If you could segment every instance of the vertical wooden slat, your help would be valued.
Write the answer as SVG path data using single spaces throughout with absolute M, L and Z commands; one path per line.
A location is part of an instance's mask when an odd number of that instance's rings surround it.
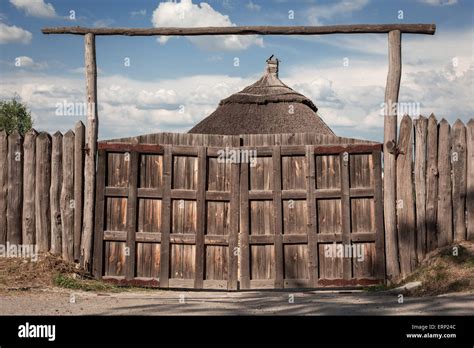
M 31 130 L 25 134 L 23 147 L 24 149 L 24 156 L 23 185 L 23 199 L 22 222 L 22 241 L 24 245 L 33 245 L 35 242 L 35 184 L 36 180 L 35 176 L 36 156 L 36 141 L 37 133 L 35 130 Z M 1 245 L 1 238 L 0 243 Z
M 104 218 L 105 206 L 105 199 L 104 192 L 106 184 L 106 176 L 107 154 L 105 150 L 98 150 L 98 161 L 96 183 L 95 217 L 94 240 L 93 269 L 93 275 L 100 280 L 103 274 L 103 258 L 104 244 L 103 237 L 105 216 Z
M 171 209 L 171 201 L 170 194 L 171 196 L 172 173 L 172 163 L 171 146 L 165 146 L 163 160 L 163 193 L 161 211 L 162 211 L 161 222 L 161 241 L 160 252 L 161 256 L 160 273 L 160 280 L 159 285 L 163 288 L 168 288 L 169 286 L 170 253 L 170 231 L 171 223 L 170 219 Z
M 231 163 L 231 190 L 230 213 L 230 231 L 229 235 L 228 262 L 228 290 L 237 290 L 238 282 L 238 262 L 239 254 L 238 249 L 239 227 L 239 212 L 240 208 L 239 201 L 239 185 L 240 163 Z
M 415 178 L 416 218 L 416 253 L 418 262 L 420 262 L 424 259 L 426 252 L 426 239 L 427 241 L 426 232 L 426 148 L 427 130 L 428 122 L 427 118 L 421 116 L 416 120 L 414 120 L 415 136 L 415 164 L 414 162 Z
M 474 240 L 474 119 L 470 119 L 470 120 L 467 124 L 466 138 L 467 144 L 467 176 L 466 205 L 466 209 L 467 217 L 466 215 L 467 227 L 467 240 Z
M 207 157 L 207 148 L 202 146 L 198 148 L 198 171 L 197 194 L 197 228 L 196 235 L 195 258 L 195 274 L 194 285 L 195 289 L 200 289 L 203 287 L 204 273 L 205 249 L 204 244 L 204 237 L 206 226 L 206 181 L 207 173 L 206 175 Z
M 374 186 L 375 224 L 376 238 L 375 242 L 376 256 L 375 275 L 377 279 L 385 279 L 385 249 L 384 232 L 383 209 L 382 179 L 381 174 L 381 151 L 372 151 L 372 169 L 374 173 Z
M 51 224 L 51 244 L 50 249 L 53 254 L 60 255 L 62 254 L 62 226 L 60 204 L 60 200 L 62 181 L 62 167 L 63 135 L 58 130 L 52 137 L 51 173 L 50 201 L 51 203 L 51 216 L 50 220 Z
M 250 289 L 250 268 L 249 223 L 249 163 L 242 163 L 240 167 L 240 250 L 240 289 Z
M 428 120 L 427 143 L 427 162 L 426 185 L 426 222 L 427 244 L 427 253 L 437 248 L 437 212 L 438 190 L 438 129 L 436 117 L 432 114 Z
M 274 284 L 275 288 L 283 288 L 284 267 L 283 250 L 282 206 L 281 187 L 281 154 L 280 146 L 273 146 L 273 206 L 274 230 L 275 270 L 275 282 Z
M 412 157 L 413 153 L 412 136 L 413 130 L 412 119 L 408 116 L 404 116 L 400 125 L 399 148 L 400 152 L 397 159 L 397 220 L 400 266 L 402 276 L 409 275 L 416 265 L 416 248 L 415 224 L 413 192 L 413 179 L 412 175 L 413 167 Z
M 306 155 L 307 175 L 306 182 L 307 196 L 306 200 L 307 212 L 307 225 L 308 247 L 308 267 L 310 286 L 315 288 L 318 284 L 318 254 L 317 231 L 317 209 L 314 195 L 316 175 L 315 172 L 315 163 L 314 146 L 308 145 L 306 147 Z
M 74 197 L 74 151 L 75 135 L 73 131 L 69 130 L 63 137 L 63 154 L 62 169 L 63 177 L 61 190 L 60 203 L 62 227 L 62 255 L 63 259 L 72 262 L 74 261 L 74 208 L 75 204 Z
M 7 235 L 7 204 L 8 182 L 8 136 L 5 130 L 1 130 L 0 133 L 0 245 L 4 245 L 6 243 Z
M 36 145 L 36 179 L 35 198 L 36 242 L 38 252 L 46 252 L 50 250 L 51 226 L 50 217 L 50 195 L 51 173 L 51 139 L 48 133 L 42 132 L 37 136 Z
M 128 184 L 129 182 L 127 205 L 127 238 L 126 245 L 128 248 L 128 254 L 126 254 L 126 261 L 125 278 L 129 280 L 133 279 L 135 275 L 136 245 L 137 217 L 137 200 L 139 157 L 139 153 L 136 151 L 131 151 L 129 161 L 129 177 Z
M 8 136 L 8 183 L 7 206 L 7 227 L 8 231 L 7 236 L 7 241 L 11 244 L 18 245 L 22 243 L 22 199 L 23 189 L 22 185 L 23 169 L 23 140 L 18 131 L 15 131 Z
M 438 247 L 442 247 L 451 243 L 453 239 L 453 228 L 452 224 L 453 220 L 452 209 L 451 169 L 451 133 L 449 124 L 444 118 L 439 124 L 438 152 L 439 190 L 437 223 L 438 233 Z
M 84 157 L 85 135 L 85 128 L 83 123 L 80 120 L 75 126 L 74 160 L 74 260 L 79 261 L 80 259 L 80 250 L 82 231 L 83 208 L 84 182 Z
M 384 217 L 384 221 L 387 244 L 387 275 L 389 279 L 396 278 L 400 272 L 400 268 L 398 258 L 398 245 L 397 241 L 396 216 L 396 153 L 390 151 L 391 145 L 396 144 L 397 134 L 397 108 L 391 106 L 398 104 L 398 98 L 401 75 L 401 33 L 399 30 L 389 31 L 388 38 L 388 44 L 389 66 L 385 94 L 385 107 L 386 109 L 384 123 Z
M 466 203 L 466 193 L 467 185 L 466 178 L 467 174 L 466 159 L 466 129 L 462 121 L 458 119 L 454 124 L 452 130 L 452 152 L 451 156 L 452 164 L 452 188 L 453 210 L 454 239 L 457 243 L 466 239 L 466 217 L 465 213 Z
M 90 271 L 91 265 L 92 242 L 93 236 L 94 214 L 95 183 L 97 146 L 98 129 L 97 86 L 97 74 L 96 59 L 95 38 L 94 34 L 89 33 L 84 36 L 85 50 L 86 83 L 87 97 L 87 150 L 85 158 L 84 195 L 83 233 L 81 243 L 81 264 L 85 270 Z
M 341 206 L 342 228 L 342 244 L 344 249 L 351 244 L 351 222 L 350 191 L 349 160 L 349 155 L 346 151 L 340 154 L 341 182 Z M 351 262 L 351 258 L 348 257 L 344 257 L 342 262 L 343 278 L 345 280 L 349 280 L 352 276 Z

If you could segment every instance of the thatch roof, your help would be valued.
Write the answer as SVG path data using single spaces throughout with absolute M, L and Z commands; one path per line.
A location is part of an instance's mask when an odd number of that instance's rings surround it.
M 288 87 L 278 77 L 278 60 L 273 60 L 271 56 L 267 63 L 266 72 L 258 81 L 239 92 L 221 101 L 217 109 L 210 115 L 204 119 L 189 131 L 189 133 L 235 135 L 240 134 L 257 134 L 290 133 L 311 132 L 328 135 L 335 135 L 332 131 L 317 114 L 317 108 L 310 99 Z

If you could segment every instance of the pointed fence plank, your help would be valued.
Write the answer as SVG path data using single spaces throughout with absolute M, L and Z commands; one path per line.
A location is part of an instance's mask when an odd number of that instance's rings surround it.
M 82 230 L 84 184 L 84 156 L 85 134 L 85 126 L 80 120 L 75 126 L 74 162 L 74 260 L 80 260 L 80 250 Z
M 467 214 L 466 218 L 467 224 L 467 240 L 474 240 L 474 119 L 470 119 L 470 120 L 467 124 L 466 138 L 467 144 L 467 178 L 466 201 L 466 210 Z
M 415 239 L 415 216 L 413 195 L 412 158 L 412 139 L 413 127 L 411 118 L 408 116 L 404 116 L 400 125 L 399 148 L 400 153 L 397 159 L 397 220 L 399 251 L 401 275 L 404 276 L 409 275 L 416 265 Z
M 36 242 L 38 252 L 45 252 L 49 251 L 50 245 L 51 221 L 50 210 L 50 195 L 51 173 L 51 139 L 48 133 L 42 132 L 37 136 L 36 143 L 36 179 L 35 198 L 36 196 L 35 205 L 36 233 Z
M 23 186 L 23 197 L 22 220 L 22 243 L 25 245 L 33 245 L 35 242 L 35 185 L 36 179 L 35 175 L 36 159 L 36 141 L 37 133 L 34 129 L 25 134 L 23 146 L 24 150 L 24 157 Z
M 453 237 L 456 242 L 466 240 L 466 218 L 465 214 L 466 200 L 467 178 L 466 157 L 467 153 L 466 148 L 466 128 L 462 121 L 458 119 L 454 124 L 452 130 L 452 152 L 451 156 L 452 166 L 452 185 L 453 215 Z
M 23 159 L 23 140 L 21 135 L 16 131 L 8 135 L 8 183 L 7 206 L 7 227 L 8 231 L 7 236 L 7 241 L 11 244 L 19 245 L 22 241 L 22 222 L 21 218 L 22 206 L 22 194 L 23 189 L 22 185 Z
M 426 222 L 427 244 L 427 253 L 437 248 L 437 211 L 438 189 L 438 127 L 436 118 L 433 114 L 428 118 L 427 141 L 427 162 L 426 185 Z
M 7 235 L 7 203 L 8 181 L 8 138 L 7 134 L 5 130 L 1 130 L 0 133 L 0 245 L 4 245 L 6 243 Z
M 439 125 L 438 154 L 439 187 L 438 210 L 437 222 L 438 234 L 438 247 L 442 247 L 451 243 L 453 239 L 453 228 L 452 223 L 453 219 L 452 210 L 452 199 L 451 176 L 451 131 L 449 123 L 444 118 Z
M 51 244 L 50 249 L 53 254 L 60 255 L 62 254 L 62 225 L 60 204 L 60 200 L 62 181 L 62 172 L 63 174 L 62 165 L 63 141 L 63 137 L 62 133 L 58 131 L 52 137 L 51 169 L 51 185 L 50 189 L 51 219 L 50 217 L 51 225 Z
M 414 165 L 415 175 L 415 187 L 416 209 L 416 234 L 417 238 L 416 247 L 417 259 L 419 263 L 424 259 L 426 252 L 426 239 L 427 241 L 426 232 L 426 166 L 427 162 L 426 157 L 426 145 L 427 135 L 428 119 L 422 116 L 420 116 L 415 122 L 415 161 Z
M 62 171 L 63 175 L 60 199 L 60 203 L 62 227 L 62 258 L 70 262 L 74 261 L 74 209 L 75 205 L 74 198 L 74 146 L 75 138 L 74 133 L 70 129 L 63 137 L 63 148 Z

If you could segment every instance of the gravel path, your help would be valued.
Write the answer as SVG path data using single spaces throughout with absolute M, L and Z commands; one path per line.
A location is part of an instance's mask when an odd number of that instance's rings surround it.
M 474 293 L 462 293 L 422 298 L 405 296 L 403 304 L 398 303 L 398 295 L 378 294 L 360 292 L 342 293 L 327 291 L 256 291 L 228 293 L 224 292 L 157 291 L 141 291 L 114 293 L 99 293 L 77 292 L 52 288 L 54 289 L 0 292 L 0 315 L 474 315 Z

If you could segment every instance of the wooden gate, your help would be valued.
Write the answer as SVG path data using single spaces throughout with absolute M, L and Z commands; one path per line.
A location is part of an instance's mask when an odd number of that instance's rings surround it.
M 350 285 L 376 283 L 384 280 L 384 251 L 381 188 L 381 144 L 371 144 L 238 147 L 234 148 L 116 143 L 99 143 L 94 252 L 94 273 L 96 277 L 123 283 L 146 284 L 163 288 L 229 289 L 314 287 L 328 285 Z M 341 247 L 353 254 L 340 254 Z

